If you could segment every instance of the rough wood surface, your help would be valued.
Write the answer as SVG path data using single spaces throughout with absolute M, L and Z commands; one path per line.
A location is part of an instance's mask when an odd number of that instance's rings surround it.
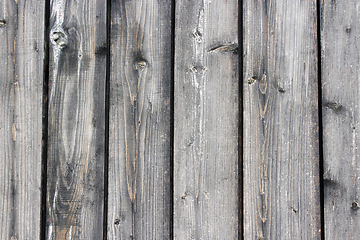
M 135 1 L 127 1 L 113 0 L 111 4 L 111 59 L 110 82 L 109 154 L 108 235 L 109 239 L 169 239 L 170 229 L 170 208 L 171 200 L 170 177 L 170 112 L 171 74 L 171 1 L 157 1 L 153 0 Z
M 174 239 L 237 239 L 239 227 L 238 213 L 239 205 L 238 164 L 239 97 L 238 34 L 238 1 L 202 1 L 177 1 L 175 9 L 175 64 L 174 149 Z
M 310 0 L 280 1 L 259 1 L 245 0 L 243 5 L 244 19 L 244 74 L 243 78 L 244 120 L 244 239 L 320 239 L 321 232 L 320 219 L 318 121 L 317 13 L 316 1 Z
M 103 235 L 104 166 L 105 112 L 106 54 L 106 1 L 100 0 L 94 1 L 52 0 L 50 8 L 50 28 L 49 32 L 50 44 L 50 53 L 49 62 L 50 70 L 48 136 L 47 213 L 47 239 L 102 239 Z
M 360 153 L 358 149 L 360 142 L 360 108 L 359 104 L 360 92 L 359 70 L 360 66 L 359 47 L 360 20 L 359 16 L 360 2 L 356 0 L 348 0 L 344 1 L 322 1 L 322 22 L 321 26 L 322 42 L 322 56 L 321 61 L 322 65 L 322 101 L 323 117 L 324 193 L 325 233 L 325 239 L 359 239 L 360 233 L 359 209 L 360 197 Z
M 41 4 L 29 4 L 24 0 L 13 1 L 7 0 L 0 3 L 0 113 L 0 207 L 1 211 L 0 224 L 0 239 L 40 239 L 40 233 L 41 177 L 42 104 L 43 83 L 44 33 L 44 24 L 45 6 Z

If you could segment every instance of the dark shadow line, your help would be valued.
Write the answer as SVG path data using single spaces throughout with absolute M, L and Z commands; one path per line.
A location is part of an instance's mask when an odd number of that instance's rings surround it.
M 105 103 L 105 132 L 104 167 L 104 195 L 103 224 L 103 239 L 106 240 L 108 236 L 107 237 L 108 215 L 108 182 L 109 182 L 108 178 L 109 174 L 108 175 L 109 169 L 109 119 L 110 97 L 110 54 L 111 40 L 110 42 L 111 30 L 111 0 L 107 0 L 106 19 L 106 43 L 107 47 L 106 60 L 106 70 Z
M 175 109 L 174 111 L 174 106 L 175 88 L 174 90 L 175 82 L 175 26 L 175 16 L 176 12 L 175 9 L 176 5 L 176 1 L 172 0 L 171 3 L 171 84 L 170 89 L 171 87 L 170 104 L 170 187 L 171 191 L 170 198 L 170 230 L 169 234 L 170 234 L 169 238 L 172 239 L 174 238 L 174 115 Z
M 243 106 L 243 48 L 244 50 L 243 41 L 243 27 L 244 29 L 243 20 L 243 0 L 239 0 L 238 5 L 238 36 L 239 58 L 239 114 L 238 143 L 238 174 L 239 181 L 238 179 L 239 193 L 239 228 L 238 239 L 244 239 L 244 205 L 243 198 L 244 194 L 243 177 L 243 132 L 244 134 L 243 127 L 243 121 L 244 117 Z
M 322 67 L 321 62 L 321 1 L 317 0 L 317 47 L 318 69 L 318 118 L 319 124 L 318 122 L 319 130 L 318 128 L 319 134 L 319 172 L 320 194 L 320 210 L 321 232 L 321 239 L 325 239 L 325 235 L 324 202 L 324 169 L 323 146 L 323 128 L 322 121 L 323 123 L 322 116 L 322 86 L 321 82 L 322 78 L 321 71 Z
M 40 239 L 46 240 L 46 226 L 47 206 L 46 202 L 47 192 L 47 167 L 48 161 L 47 156 L 48 144 L 48 112 L 49 108 L 48 104 L 49 82 L 49 39 L 50 13 L 50 0 L 45 1 L 44 32 L 44 46 L 43 79 L 43 93 L 42 126 L 42 155 L 41 159 L 42 163 L 41 178 L 41 204 Z

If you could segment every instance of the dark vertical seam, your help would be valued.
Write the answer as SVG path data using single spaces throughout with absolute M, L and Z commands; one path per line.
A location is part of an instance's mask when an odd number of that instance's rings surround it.
M 239 100 L 238 98 L 239 104 L 239 112 L 238 143 L 238 174 L 239 181 L 238 179 L 239 193 L 239 223 L 240 227 L 239 228 L 238 239 L 244 239 L 244 214 L 243 203 L 244 189 L 243 182 L 244 184 L 243 177 L 243 121 L 244 117 L 243 108 L 243 48 L 243 17 L 243 0 L 239 0 L 238 5 L 238 30 L 239 62 Z
M 170 100 L 170 153 L 170 186 L 171 190 L 170 199 L 170 239 L 174 239 L 174 102 L 175 92 L 174 88 L 175 82 L 175 29 L 175 8 L 176 2 L 173 0 L 171 2 L 171 84 L 170 88 L 171 93 Z
M 19 29 L 19 8 L 18 3 L 15 2 L 13 6 L 10 6 L 10 8 L 14 7 L 13 12 L 14 10 L 14 15 L 10 17 L 14 18 L 13 19 L 14 32 L 13 39 L 13 49 L 14 53 L 12 57 L 13 57 L 13 76 L 12 89 L 14 89 L 13 93 L 12 108 L 12 126 L 14 126 L 16 120 L 15 105 L 16 98 L 15 83 L 18 83 L 18 77 L 16 73 L 17 69 L 17 63 L 18 53 L 17 44 L 17 40 Z M 16 236 L 18 230 L 16 226 L 17 217 L 16 210 L 17 191 L 15 182 L 16 176 L 15 165 L 16 167 L 15 161 L 12 161 L 11 164 L 10 190 L 11 194 L 11 217 L 10 221 L 11 229 L 10 236 Z M 16 145 L 16 141 L 13 136 L 12 147 L 13 152 L 12 157 L 14 160 L 17 158 Z
M 46 213 L 47 205 L 46 201 L 47 193 L 47 166 L 48 134 L 48 103 L 49 81 L 49 39 L 50 13 L 50 0 L 45 1 L 45 2 L 44 37 L 44 45 L 43 80 L 43 95 L 42 124 L 42 157 L 41 186 L 41 203 L 40 238 L 41 239 L 46 240 L 46 221 L 47 211 Z
M 325 224 L 324 213 L 324 183 L 323 179 L 324 171 L 323 166 L 324 168 L 323 147 L 323 136 L 322 113 L 322 86 L 321 82 L 322 78 L 321 73 L 322 68 L 321 65 L 321 13 L 322 15 L 321 8 L 321 0 L 317 0 L 317 37 L 317 43 L 318 77 L 318 112 L 319 130 L 318 128 L 319 134 L 319 164 L 320 198 L 320 211 L 321 235 L 321 239 L 325 239 L 325 229 L 324 222 Z
M 136 210 L 135 206 L 136 202 L 134 202 L 130 201 L 131 205 L 132 221 L 132 232 L 130 238 L 130 240 L 134 240 L 136 239 L 135 236 L 135 208 Z M 135 201 L 137 201 L 136 199 Z
M 109 173 L 108 175 L 109 169 L 109 119 L 110 97 L 110 49 L 111 43 L 110 45 L 111 25 L 111 0 L 107 0 L 106 13 L 106 44 L 107 48 L 106 59 L 106 66 L 105 101 L 105 138 L 104 161 L 104 195 L 103 224 L 103 239 L 106 240 L 108 236 L 107 237 L 108 217 L 108 184 L 109 180 L 108 179 Z

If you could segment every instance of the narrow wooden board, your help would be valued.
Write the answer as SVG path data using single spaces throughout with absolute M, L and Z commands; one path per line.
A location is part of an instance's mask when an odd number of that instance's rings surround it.
M 171 1 L 138 0 L 128 1 L 113 0 L 111 4 L 111 50 L 109 136 L 109 154 L 108 235 L 108 239 L 170 239 L 170 208 L 171 200 L 170 177 L 170 107 L 171 85 Z
M 47 239 L 103 239 L 104 177 L 105 105 L 106 61 L 107 46 L 106 37 L 106 1 L 101 0 L 91 1 L 59 0 L 52 0 L 51 5 L 49 39 L 50 37 L 50 53 L 49 62 L 50 70 L 48 136 L 47 213 Z
M 358 149 L 360 142 L 360 108 L 359 104 L 360 92 L 359 69 L 360 65 L 359 48 L 360 41 L 358 37 L 360 32 L 359 26 L 360 22 L 359 16 L 360 2 L 355 0 L 347 0 L 343 1 L 323 1 L 322 9 L 321 38 L 322 54 L 321 58 L 323 127 L 324 187 L 325 239 L 359 239 L 360 233 L 360 164 L 360 153 Z
M 310 0 L 299 0 L 259 1 L 245 0 L 243 5 L 244 41 L 244 71 L 243 75 L 244 127 L 244 239 L 320 239 L 321 233 L 319 171 L 318 113 L 317 15 L 316 1 Z
M 238 147 L 239 115 L 239 76 L 238 35 L 238 1 L 177 1 L 175 9 L 175 67 L 174 138 L 174 239 L 237 239 L 239 230 L 239 219 L 238 215 L 239 205 L 238 165 L 239 158 Z
M 1 212 L 0 223 L 0 239 L 40 239 L 40 234 L 41 180 L 42 114 L 43 78 L 45 4 L 28 4 L 23 0 L 13 1 L 7 0 L 0 3 L 0 131 L 0 205 Z

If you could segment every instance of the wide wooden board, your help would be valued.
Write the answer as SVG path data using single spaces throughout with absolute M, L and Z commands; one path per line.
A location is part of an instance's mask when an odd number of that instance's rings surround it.
M 6 0 L 0 2 L 0 133 L 0 207 L 1 211 L 0 224 L 0 239 L 40 239 L 41 175 L 42 129 L 42 114 L 44 47 L 44 28 L 45 4 L 27 4 L 27 1 L 21 0 L 15 1 Z
M 106 68 L 107 41 L 106 36 L 106 1 L 101 0 L 91 1 L 59 0 L 52 0 L 50 4 L 50 24 L 49 37 L 50 41 L 49 78 L 48 140 L 47 179 L 47 226 L 46 239 L 102 239 L 103 235 L 104 182 L 105 102 Z
M 310 0 L 297 0 L 261 1 L 243 0 L 244 43 L 243 102 L 244 108 L 244 239 L 320 239 L 321 233 L 320 206 L 318 120 L 318 70 L 317 47 L 317 14 L 316 1 Z
M 175 46 L 174 131 L 174 239 L 237 239 L 239 234 L 239 192 L 238 175 L 239 149 L 238 142 L 239 120 L 239 67 L 238 44 L 238 1 L 176 1 L 175 12 Z
M 171 17 L 172 1 L 140 0 L 127 1 L 113 0 L 111 4 L 111 27 L 110 31 L 111 43 L 109 135 L 108 224 L 108 239 L 170 239 L 170 209 L 171 205 L 170 170 L 170 103 L 172 74 L 171 55 Z
M 360 233 L 360 204 L 360 153 L 358 149 L 360 142 L 360 108 L 359 104 L 360 90 L 359 67 L 360 69 L 359 48 L 360 44 L 359 35 L 360 20 L 359 16 L 360 2 L 356 0 L 346 0 L 342 1 L 322 1 L 321 22 L 321 44 L 322 48 L 321 63 L 322 90 L 323 133 L 324 179 L 324 187 L 325 239 L 359 239 Z

